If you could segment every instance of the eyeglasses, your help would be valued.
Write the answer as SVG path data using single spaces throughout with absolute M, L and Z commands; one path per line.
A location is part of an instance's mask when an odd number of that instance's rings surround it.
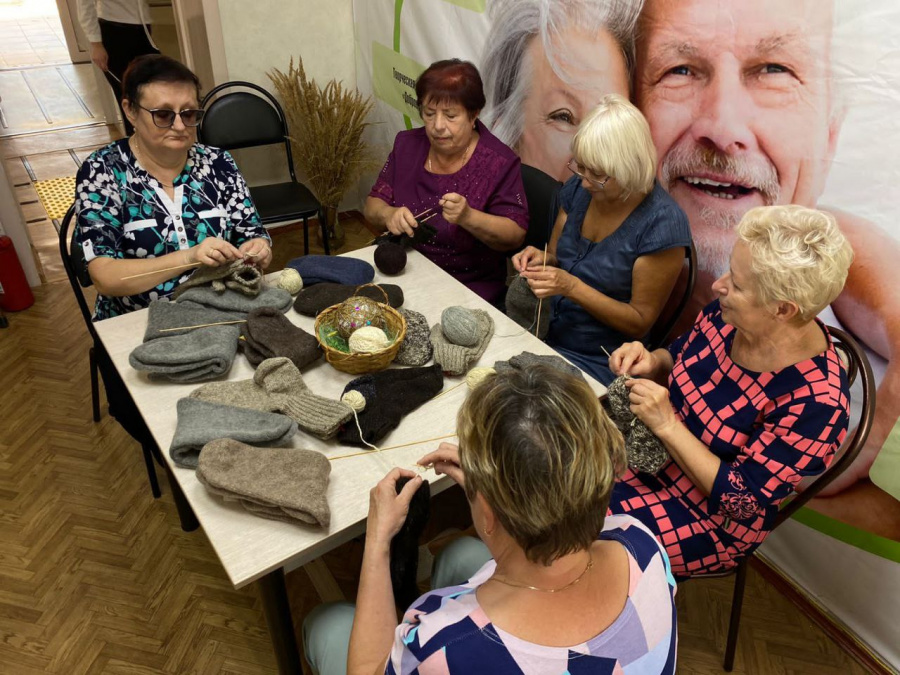
M 138 107 L 150 113 L 153 121 L 154 125 L 160 128 L 171 128 L 174 124 L 176 116 L 180 117 L 185 127 L 198 127 L 205 113 L 203 109 L 186 109 L 179 112 L 168 109 L 149 109 L 138 104 Z
M 570 160 L 567 164 L 567 168 L 574 174 L 580 178 L 587 181 L 599 189 L 604 189 L 606 185 L 611 179 L 612 177 L 608 175 L 603 180 L 597 180 L 590 177 L 585 174 L 585 167 L 578 164 L 573 160 Z

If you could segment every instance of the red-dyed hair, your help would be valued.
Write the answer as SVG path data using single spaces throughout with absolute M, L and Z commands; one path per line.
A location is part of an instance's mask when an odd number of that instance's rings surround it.
M 434 62 L 417 79 L 415 87 L 417 98 L 417 104 L 420 110 L 428 100 L 435 103 L 459 103 L 471 114 L 477 114 L 484 106 L 486 101 L 481 77 L 476 67 L 470 62 L 455 58 Z

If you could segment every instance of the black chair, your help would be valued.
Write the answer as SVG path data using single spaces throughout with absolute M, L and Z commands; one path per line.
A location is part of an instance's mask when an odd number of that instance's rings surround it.
M 553 177 L 534 167 L 522 163 L 521 171 L 525 194 L 528 203 L 529 217 L 529 225 L 523 246 L 533 246 L 541 250 L 549 241 L 559 208 L 558 201 L 558 194 L 562 184 Z
M 667 345 L 672 332 L 674 328 L 684 311 L 692 295 L 696 281 L 697 267 L 696 248 L 692 245 L 685 248 L 685 255 L 683 268 L 666 304 L 645 338 L 644 342 L 651 351 Z
M 321 205 L 309 189 L 298 181 L 296 177 L 286 118 L 280 104 L 268 91 L 250 82 L 232 81 L 217 86 L 204 97 L 201 106 L 206 111 L 198 131 L 201 143 L 228 150 L 278 144 L 284 144 L 291 181 L 249 188 L 263 225 L 302 219 L 304 235 L 304 255 L 309 253 L 308 219 L 316 215 L 322 229 L 322 240 L 326 255 L 331 255 L 326 222 Z M 238 91 L 220 94 L 224 89 L 245 88 L 257 93 Z
M 842 330 L 829 327 L 832 341 L 839 352 L 844 354 L 848 369 L 848 377 L 852 385 L 861 375 L 862 402 L 860 418 L 855 429 L 849 432 L 839 451 L 837 458 L 828 469 L 793 498 L 783 503 L 776 518 L 773 529 L 781 525 L 845 471 L 856 458 L 864 445 L 871 430 L 875 412 L 875 384 L 872 369 L 865 354 L 854 339 Z M 735 582 L 723 668 L 730 673 L 734 665 L 747 571 L 753 554 L 743 559 L 733 572 L 722 575 L 706 575 L 695 577 L 695 579 L 718 577 L 735 574 Z

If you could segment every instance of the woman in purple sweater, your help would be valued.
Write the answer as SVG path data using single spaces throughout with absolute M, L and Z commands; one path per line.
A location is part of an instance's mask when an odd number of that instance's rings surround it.
M 477 118 L 485 102 L 481 77 L 473 64 L 456 59 L 435 62 L 416 81 L 417 104 L 425 127 L 398 133 L 389 156 L 365 203 L 365 218 L 393 234 L 413 235 L 417 225 L 416 216 L 425 213 L 438 232 L 429 242 L 414 245 L 423 254 L 483 298 L 493 303 L 501 301 L 505 292 L 506 252 L 519 249 L 523 243 L 528 219 L 519 159 L 515 153 L 490 133 Z

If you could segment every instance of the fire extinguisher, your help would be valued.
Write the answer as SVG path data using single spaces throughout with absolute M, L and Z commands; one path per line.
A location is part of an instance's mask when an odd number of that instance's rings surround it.
M 34 304 L 34 297 L 22 268 L 12 240 L 7 236 L 0 236 L 0 309 L 7 311 L 19 311 L 27 308 Z

